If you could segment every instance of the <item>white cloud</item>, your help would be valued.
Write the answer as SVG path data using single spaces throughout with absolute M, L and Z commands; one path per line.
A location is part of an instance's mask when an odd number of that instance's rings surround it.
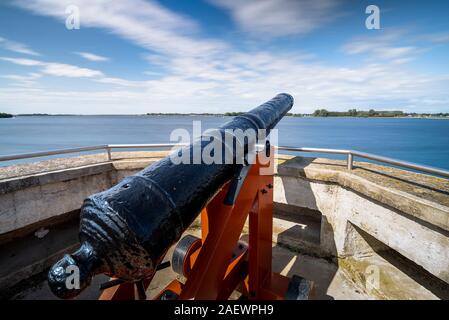
M 110 60 L 110 58 L 102 56 L 87 52 L 73 52 L 76 54 L 87 60 L 97 62 L 101 62 Z
M 48 63 L 33 60 L 3 59 L 14 63 L 37 66 L 41 73 L 64 76 L 88 77 L 92 80 L 101 83 L 99 91 L 87 90 L 44 90 L 35 95 L 35 88 L 15 92 L 8 88 L 0 89 L 0 100 L 7 105 L 20 107 L 26 105 L 42 108 L 41 112 L 61 111 L 60 106 L 64 106 L 64 112 L 81 113 L 139 113 L 164 111 L 169 112 L 216 112 L 245 110 L 270 98 L 281 91 L 293 94 L 296 99 L 294 112 L 311 112 L 319 106 L 334 110 L 346 110 L 350 108 L 404 108 L 421 111 L 437 111 L 447 107 L 449 81 L 447 77 L 431 76 L 407 70 L 400 63 L 412 59 L 419 51 L 417 46 L 409 43 L 394 45 L 395 36 L 388 36 L 374 44 L 358 38 L 342 48 L 346 53 L 371 56 L 373 49 L 381 59 L 376 65 L 372 63 L 362 66 L 339 66 L 321 63 L 315 59 L 304 59 L 303 52 L 273 53 L 263 49 L 253 52 L 237 49 L 225 42 L 196 37 L 198 27 L 195 23 L 150 1 L 134 0 L 109 1 L 105 0 L 93 2 L 85 0 L 20 0 L 19 4 L 35 13 L 60 18 L 62 28 L 65 19 L 64 8 L 68 3 L 80 6 L 81 28 L 94 27 L 102 28 L 148 50 L 148 60 L 161 74 L 151 72 L 152 79 L 138 81 L 105 75 L 100 71 L 62 64 Z M 250 9 L 243 17 L 266 19 L 260 14 L 273 10 L 273 19 L 266 22 L 277 35 L 310 31 L 324 23 L 327 18 L 310 10 L 299 11 L 294 18 L 287 11 L 292 11 L 292 7 L 277 8 L 269 1 L 261 0 L 263 9 L 257 9 L 255 1 L 249 0 L 247 5 Z M 324 5 L 323 12 L 329 11 L 327 1 L 305 1 L 301 8 Z M 293 7 L 293 2 L 283 2 Z M 264 22 L 256 21 L 254 27 Z
M 262 36 L 281 36 L 307 33 L 320 27 L 335 18 L 339 1 L 331 0 L 305 0 L 301 1 L 295 0 L 208 0 L 212 3 L 229 10 L 233 18 L 240 27 L 245 31 Z
M 75 66 L 66 64 L 58 63 L 46 63 L 41 71 L 41 72 L 49 75 L 65 77 L 82 78 L 86 77 L 89 78 L 94 77 L 103 76 L 103 72 L 86 68 L 82 68 Z
M 317 64 L 294 62 L 289 58 L 272 57 L 271 61 L 266 61 L 266 57 L 244 56 L 239 55 L 238 60 L 251 62 L 259 65 L 264 71 L 262 75 L 255 74 L 246 78 L 239 76 L 245 70 L 236 70 L 232 78 L 225 69 L 222 75 L 212 77 L 208 74 L 203 78 L 188 79 L 181 75 L 174 75 L 155 80 L 133 81 L 116 78 L 94 78 L 95 80 L 115 86 L 95 91 L 53 90 L 45 90 L 36 95 L 34 90 L 18 93 L 7 88 L 0 89 L 0 101 L 12 106 L 32 105 L 44 112 L 61 112 L 61 105 L 64 105 L 64 112 L 81 113 L 132 113 L 161 112 L 162 105 L 164 112 L 217 112 L 246 110 L 270 98 L 281 91 L 293 94 L 295 98 L 294 112 L 313 112 L 315 108 L 323 107 L 334 110 L 346 110 L 350 108 L 368 109 L 373 108 L 380 109 L 397 108 L 415 111 L 437 111 L 447 106 L 448 97 L 445 90 L 449 85 L 449 78 L 424 76 L 419 74 L 404 71 L 396 65 L 374 64 L 358 68 L 345 68 L 324 66 Z M 224 74 L 230 80 L 220 81 Z M 230 61 L 231 66 L 236 62 Z
M 35 79 L 41 77 L 41 75 L 36 73 L 30 73 L 29 76 L 19 75 L 0 75 L 0 77 L 12 80 L 24 80 Z
M 133 0 L 123 0 L 119 1 L 109 0 L 94 1 L 88 0 L 19 0 L 14 4 L 38 14 L 52 16 L 64 23 L 66 19 L 65 8 L 69 5 L 74 5 L 79 8 L 81 24 L 80 28 L 92 27 L 103 28 L 122 37 L 130 40 L 147 49 L 171 55 L 195 54 L 199 55 L 217 51 L 222 49 L 222 43 L 213 41 L 206 41 L 188 36 L 198 28 L 192 21 L 166 9 L 155 1 Z
M 424 51 L 424 49 L 409 45 L 399 45 L 401 38 L 405 35 L 401 32 L 390 33 L 383 33 L 379 36 L 362 37 L 360 38 L 354 39 L 342 47 L 343 52 L 349 55 L 353 55 L 364 54 L 368 57 L 377 59 L 388 60 L 394 63 L 399 64 L 411 61 Z
M 42 62 L 35 60 L 31 59 L 19 58 L 1 57 L 0 56 L 0 60 L 2 60 L 10 62 L 18 65 L 29 66 L 37 66 L 42 65 Z
M 344 48 L 345 53 L 353 55 L 367 53 L 382 59 L 392 59 L 401 58 L 415 54 L 419 50 L 415 47 L 411 46 L 397 47 L 383 46 L 376 42 L 375 41 L 371 42 L 357 41 L 347 44 Z
M 444 32 L 446 33 L 438 33 L 425 35 L 420 37 L 421 39 L 432 42 L 438 44 L 442 44 L 449 43 L 449 32 Z
M 67 77 L 75 78 L 80 77 L 80 78 L 87 77 L 98 77 L 103 76 L 103 73 L 100 71 L 76 66 L 67 64 L 51 62 L 45 62 L 36 60 L 19 58 L 1 57 L 0 56 L 0 60 L 7 61 L 18 65 L 29 66 L 36 66 L 40 67 L 40 72 L 46 74 L 54 76 Z
M 2 47 L 10 51 L 12 51 L 18 53 L 36 56 L 39 56 L 40 54 L 31 49 L 27 46 L 21 43 L 9 40 L 2 37 L 0 37 L 0 47 Z
M 124 79 L 118 78 L 108 77 L 104 77 L 102 78 L 96 79 L 94 80 L 100 83 L 109 84 L 110 84 L 127 87 L 146 87 L 148 82 L 144 81 L 132 81 Z
M 38 73 L 29 73 L 26 75 L 18 75 L 14 74 L 0 75 L 0 78 L 6 79 L 12 81 L 16 85 L 20 86 L 31 87 L 35 85 L 37 83 L 34 81 L 42 77 L 42 75 Z

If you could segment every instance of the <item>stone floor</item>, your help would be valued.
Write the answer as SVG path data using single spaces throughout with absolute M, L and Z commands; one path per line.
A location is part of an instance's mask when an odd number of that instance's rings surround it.
M 338 269 L 336 265 L 326 260 L 299 254 L 295 252 L 279 246 L 274 245 L 273 250 L 273 271 L 288 276 L 295 274 L 299 275 L 314 281 L 315 289 L 315 299 L 370 299 L 368 295 L 354 285 L 346 276 L 344 272 Z M 50 291 L 46 283 L 45 274 L 41 274 L 31 278 L 28 282 L 22 284 L 21 290 L 14 295 L 11 299 L 36 299 L 41 300 L 56 299 Z M 158 272 L 154 278 L 147 291 L 148 298 L 150 298 L 156 295 L 172 280 L 176 278 L 183 280 L 170 268 L 166 268 Z M 109 280 L 106 276 L 102 275 L 94 278 L 90 287 L 83 292 L 77 299 L 97 299 L 100 293 L 99 285 Z M 191 229 L 187 233 L 198 235 L 199 231 L 196 229 Z M 173 247 L 167 254 L 166 260 L 172 257 Z M 239 295 L 234 295 L 231 297 L 236 297 Z

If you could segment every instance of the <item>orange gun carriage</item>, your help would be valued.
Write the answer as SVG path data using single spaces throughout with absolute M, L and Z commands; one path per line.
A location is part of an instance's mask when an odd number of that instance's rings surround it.
M 274 149 L 268 145 L 263 153 L 258 153 L 254 164 L 243 169 L 239 177 L 225 185 L 201 212 L 201 239 L 190 235 L 184 236 L 178 243 L 172 258 L 172 268 L 186 278 L 185 284 L 175 279 L 153 299 L 167 300 L 183 299 L 221 300 L 228 299 L 234 290 L 238 290 L 246 298 L 252 300 L 264 300 L 287 299 L 298 300 L 309 299 L 312 294 L 313 285 L 311 281 L 295 275 L 291 278 L 272 272 L 272 235 L 273 221 Z M 148 280 L 137 283 L 122 283 L 104 290 L 100 296 L 101 300 L 146 299 L 145 292 L 152 279 Z M 247 218 L 249 218 L 249 238 L 248 243 L 240 239 Z M 232 204 L 226 204 L 225 198 L 229 196 L 229 189 L 236 186 Z

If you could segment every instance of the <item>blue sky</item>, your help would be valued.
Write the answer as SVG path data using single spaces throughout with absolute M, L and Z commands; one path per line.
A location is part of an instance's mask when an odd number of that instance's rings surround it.
M 332 110 L 363 109 L 395 109 L 420 112 L 449 112 L 449 18 L 449 2 L 445 1 L 265 0 L 211 0 L 193 1 L 165 0 L 5 0 L 0 3 L 0 112 L 25 113 L 118 114 L 156 112 L 218 112 L 247 110 L 281 92 L 291 93 L 295 98 L 294 112 L 307 113 L 319 108 Z M 365 8 L 372 3 L 380 8 L 380 30 L 367 30 Z M 74 4 L 79 11 L 80 29 L 70 30 L 66 28 L 66 7 Z

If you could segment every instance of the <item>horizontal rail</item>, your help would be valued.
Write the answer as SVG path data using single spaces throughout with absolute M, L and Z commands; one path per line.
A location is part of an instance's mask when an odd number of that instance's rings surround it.
M 279 150 L 297 152 L 319 153 L 336 154 L 342 154 L 347 155 L 347 164 L 348 170 L 353 170 L 353 157 L 358 157 L 393 165 L 414 170 L 428 173 L 444 177 L 449 179 L 449 171 L 438 168 L 418 164 L 387 157 L 352 150 L 319 148 L 313 148 L 282 146 L 276 146 L 275 148 Z M 108 160 L 112 160 L 111 151 L 113 149 L 134 149 L 147 148 L 151 149 L 158 148 L 168 148 L 187 145 L 185 144 L 179 144 L 168 143 L 164 144 L 114 144 L 64 149 L 39 152 L 0 156 L 0 161 L 7 161 L 31 158 L 40 157 L 63 154 L 84 152 L 88 151 L 103 150 L 107 152 Z
M 76 148 L 64 149 L 54 150 L 39 152 L 28 153 L 8 155 L 6 156 L 0 156 L 0 161 L 6 161 L 23 159 L 48 156 L 53 155 L 84 152 L 88 151 L 101 150 L 106 150 L 108 147 L 108 145 L 101 145 L 99 146 L 82 147 Z
M 320 153 L 339 154 L 347 154 L 351 152 L 350 150 L 338 149 L 315 148 L 306 148 L 302 147 L 302 148 L 297 147 L 279 146 L 274 147 L 279 150 L 289 151 L 304 152 Z
M 449 171 L 444 170 L 442 169 L 429 166 L 422 165 L 414 163 L 387 157 L 361 152 L 355 151 L 350 152 L 355 156 L 359 157 L 385 163 L 415 170 L 429 173 L 442 176 L 449 178 Z
M 334 154 L 347 154 L 347 166 L 350 171 L 353 167 L 353 157 L 355 156 L 397 166 L 410 169 L 437 175 L 444 177 L 449 178 L 449 171 L 438 168 L 418 164 L 387 157 L 377 155 L 368 153 L 361 152 L 353 150 L 334 149 L 316 148 L 306 148 L 286 147 L 281 146 L 275 147 L 279 150 L 299 152 L 327 153 Z
M 184 146 L 188 144 L 176 143 L 178 144 L 111 144 L 107 146 L 112 149 L 119 148 L 127 149 L 132 148 L 165 148 L 179 146 Z

